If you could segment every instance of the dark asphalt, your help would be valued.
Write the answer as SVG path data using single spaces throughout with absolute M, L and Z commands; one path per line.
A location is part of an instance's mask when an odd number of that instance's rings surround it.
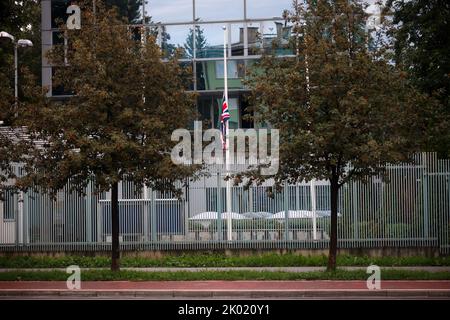
M 401 298 L 416 299 L 450 299 L 450 281 L 390 281 L 386 280 L 381 282 L 381 290 L 368 290 L 365 281 L 333 281 L 321 280 L 319 281 L 135 281 L 88 281 L 82 282 L 80 290 L 68 290 L 64 281 L 0 281 L 0 298 L 5 299 L 25 298 L 30 299 L 38 298 L 71 299 L 75 298 L 96 299 L 107 299 L 112 298 L 129 299 L 133 298 L 148 299 L 175 299 L 180 298 L 203 299 L 225 299 L 229 298 L 240 299 L 353 299 L 397 299 Z

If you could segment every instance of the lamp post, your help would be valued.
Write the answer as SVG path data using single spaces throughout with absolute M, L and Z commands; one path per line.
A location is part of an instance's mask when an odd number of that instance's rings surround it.
M 32 47 L 33 45 L 32 41 L 31 41 L 27 39 L 19 39 L 16 43 L 15 38 L 15 37 L 8 33 L 4 31 L 0 31 L 0 39 L 4 39 L 8 40 L 8 39 L 13 43 L 14 49 L 14 62 L 15 82 L 14 80 L 15 89 L 14 94 L 15 92 L 15 116 L 17 116 L 18 102 L 18 48 L 21 47 Z

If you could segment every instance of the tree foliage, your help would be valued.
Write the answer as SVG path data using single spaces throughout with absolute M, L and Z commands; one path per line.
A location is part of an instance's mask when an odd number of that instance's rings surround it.
M 15 37 L 15 41 L 22 39 L 29 39 L 34 43 L 34 48 L 18 48 L 18 55 L 19 95 L 18 104 L 19 109 L 23 102 L 29 100 L 32 92 L 36 93 L 41 72 L 40 65 L 41 60 L 40 31 L 40 6 L 38 1 L 22 1 L 0 0 L 0 31 L 5 31 Z M 23 133 L 19 128 L 14 128 L 15 114 L 19 111 L 16 106 L 14 82 L 15 78 L 14 61 L 14 43 L 8 39 L 1 39 L 0 46 L 0 121 L 2 121 L 0 128 L 0 190 L 14 188 L 12 182 L 17 173 L 13 165 L 20 161 L 23 151 L 16 143 L 21 137 Z
M 128 23 L 141 23 L 142 21 L 141 10 L 142 0 L 106 0 L 106 4 L 111 7 L 116 7 L 120 16 L 127 18 Z
M 130 29 L 125 23 L 117 18 L 116 11 L 107 9 L 99 3 L 95 18 L 87 1 L 82 7 L 82 30 L 66 30 L 69 40 L 69 47 L 55 46 L 48 55 L 55 70 L 54 83 L 72 89 L 74 96 L 60 103 L 43 99 L 38 103 L 29 103 L 22 113 L 22 125 L 26 126 L 32 139 L 46 142 L 28 150 L 28 156 L 25 160 L 25 175 L 18 180 L 18 185 L 23 188 L 38 186 L 49 192 L 54 193 L 70 181 L 81 190 L 92 179 L 95 183 L 97 192 L 112 190 L 113 240 L 113 261 L 118 259 L 118 228 L 114 229 L 114 221 L 118 221 L 117 190 L 118 182 L 125 179 L 135 182 L 137 186 L 147 185 L 152 188 L 179 193 L 176 182 L 192 174 L 192 168 L 177 166 L 171 162 L 170 153 L 174 142 L 170 141 L 173 130 L 186 127 L 190 122 L 194 106 L 193 98 L 183 89 L 182 77 L 183 71 L 175 57 L 167 62 L 162 62 L 162 54 L 153 37 L 148 38 L 145 45 L 133 39 Z
M 443 155 L 450 156 L 450 35 L 448 31 L 450 22 L 450 2 L 443 0 L 390 0 L 387 7 L 393 11 L 394 17 L 393 21 L 396 26 L 392 33 L 395 43 L 395 59 L 397 64 L 403 67 L 410 74 L 412 83 L 423 92 L 436 96 L 441 103 L 435 110 L 429 120 L 429 128 L 428 133 L 429 147 L 434 151 L 438 151 Z
M 443 90 L 447 100 L 450 92 L 450 35 L 448 31 L 448 26 L 450 22 L 450 2 L 443 0 L 426 0 L 399 1 L 391 0 L 389 2 L 394 10 L 394 22 L 397 26 L 395 34 L 395 50 L 397 62 L 406 65 L 412 76 L 412 79 L 417 86 L 428 93 L 432 93 L 436 91 Z
M 386 48 L 379 48 L 375 51 L 368 50 L 364 28 L 366 17 L 361 2 L 356 0 L 341 0 L 331 1 L 307 1 L 307 6 L 297 5 L 286 17 L 294 25 L 293 46 L 297 57 L 283 59 L 270 56 L 264 57 L 254 70 L 250 83 L 253 87 L 253 99 L 259 110 L 259 120 L 268 122 L 272 127 L 280 130 L 280 169 L 275 178 L 279 184 L 287 180 L 291 182 L 314 179 L 327 179 L 331 183 L 331 235 L 329 268 L 334 270 L 337 241 L 337 198 L 339 188 L 349 180 L 379 174 L 385 162 L 395 163 L 408 160 L 410 154 L 417 146 L 422 131 L 420 114 L 429 100 L 411 87 L 406 78 L 406 74 L 391 64 L 386 53 Z
M 34 45 L 32 48 L 19 48 L 18 52 L 19 68 L 19 97 L 23 97 L 22 85 L 26 85 L 25 80 L 31 80 L 26 73 L 31 73 L 36 82 L 39 81 L 41 72 L 40 6 L 37 1 L 22 1 L 0 0 L 0 31 L 5 31 L 14 36 L 16 41 L 20 39 L 28 39 L 32 41 Z M 6 125 L 12 124 L 12 118 L 14 114 L 14 47 L 12 42 L 3 38 L 0 44 L 0 94 L 2 98 L 0 101 L 0 119 Z
M 4 197 L 3 191 L 10 188 L 12 184 L 8 182 L 15 178 L 16 174 L 13 166 L 11 166 L 13 160 L 16 156 L 11 152 L 15 149 L 13 139 L 11 139 L 11 136 L 8 131 L 6 131 L 2 128 L 0 128 L 0 173 L 1 171 L 0 178 L 0 200 L 3 200 L 3 195 Z
M 34 150 L 40 153 L 33 165 L 40 169 L 49 164 L 45 172 L 31 171 L 29 177 L 54 189 L 62 187 L 69 175 L 80 183 L 93 173 L 96 177 L 96 182 L 101 190 L 108 190 L 112 181 L 118 181 L 126 176 L 139 182 L 146 182 L 156 187 L 161 178 L 176 178 L 182 176 L 180 169 L 170 163 L 171 134 L 174 129 L 184 127 L 188 124 L 193 106 L 190 96 L 184 92 L 181 80 L 183 72 L 175 58 L 165 64 L 161 60 L 161 53 L 153 38 L 149 38 L 144 49 L 140 42 L 132 40 L 125 24 L 111 16 L 111 11 L 100 7 L 95 25 L 89 5 L 83 8 L 83 29 L 69 32 L 70 49 L 65 51 L 63 46 L 55 46 L 49 57 L 56 70 L 53 80 L 56 84 L 72 89 L 75 95 L 62 103 L 32 104 L 24 114 L 24 123 L 35 136 L 49 141 L 46 150 Z M 52 153 L 52 158 L 41 157 Z M 69 63 L 64 66 L 64 56 Z M 177 117 L 166 117 L 173 114 Z

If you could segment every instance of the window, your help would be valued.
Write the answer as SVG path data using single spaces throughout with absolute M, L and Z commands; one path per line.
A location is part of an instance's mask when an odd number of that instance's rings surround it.
M 269 21 L 252 22 L 248 24 L 248 55 L 259 55 L 265 52 L 278 55 L 293 55 L 291 38 L 292 28 L 291 24 L 287 24 L 282 20 L 271 20 Z
M 60 31 L 55 31 L 53 32 L 52 33 L 52 45 L 64 45 L 65 43 L 64 33 Z
M 195 4 L 196 6 L 196 10 L 195 14 L 197 19 L 201 21 L 233 20 L 244 19 L 244 0 L 196 0 Z
M 52 95 L 55 96 L 63 96 L 74 95 L 74 90 L 68 89 L 67 87 L 67 89 L 61 84 L 56 84 L 55 81 L 52 81 Z M 55 73 L 59 67 L 53 67 L 52 70 L 52 79 L 55 79 Z
M 230 117 L 229 122 L 229 126 L 231 129 L 235 129 L 239 128 L 240 119 L 239 106 L 239 102 L 238 98 L 229 98 L 228 101 Z
M 193 0 L 174 0 L 170 1 L 166 0 L 146 0 L 146 16 L 151 18 L 152 22 L 156 23 L 175 22 L 189 22 L 193 20 Z
M 292 10 L 292 0 L 247 0 L 247 18 L 254 19 L 268 18 L 277 17 L 281 17 L 284 10 Z
M 192 53 L 189 49 L 189 45 L 188 44 L 189 40 L 192 35 L 191 31 L 193 26 L 189 25 L 185 25 L 169 26 L 162 25 L 157 27 L 157 39 L 158 43 L 162 49 L 165 58 L 168 58 L 172 56 L 177 48 L 182 48 L 184 53 L 181 58 L 189 58 Z
M 240 115 L 239 98 L 229 97 L 228 100 L 229 113 L 230 113 L 229 125 L 230 129 L 236 129 L 240 127 Z M 216 128 L 220 128 L 220 118 L 222 102 L 222 96 L 219 96 L 215 99 L 217 99 L 217 107 L 215 112 L 214 113 L 214 119 L 216 124 Z
M 239 72 L 237 60 L 230 60 L 232 61 L 227 61 L 227 70 L 228 78 L 235 79 L 239 78 Z M 224 62 L 222 61 L 216 61 L 216 78 L 220 79 L 220 78 L 224 79 Z
M 68 19 L 68 15 L 66 12 L 68 6 L 70 5 L 69 0 L 53 0 L 51 4 L 51 15 L 52 19 L 51 22 L 51 27 L 53 28 L 57 28 Z

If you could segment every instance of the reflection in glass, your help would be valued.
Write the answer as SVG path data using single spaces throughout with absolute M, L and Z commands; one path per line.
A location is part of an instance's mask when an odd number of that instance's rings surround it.
M 182 79 L 183 85 L 186 90 L 194 90 L 194 83 L 193 70 L 192 63 L 190 62 L 180 62 L 180 66 L 182 67 Z
M 205 50 L 208 46 L 208 42 L 204 33 L 204 29 L 200 26 L 198 24 L 195 28 L 195 45 L 194 42 L 194 28 L 189 28 L 189 33 L 187 37 L 183 46 L 187 57 L 192 59 L 194 56 L 194 51 L 197 50 L 197 58 L 205 58 L 204 54 Z
M 201 45 L 197 45 L 196 52 L 196 58 L 223 58 L 223 53 L 224 35 L 223 24 L 207 24 L 197 26 L 198 33 L 197 37 L 201 39 L 197 39 L 197 43 L 201 42 Z M 227 41 L 227 48 L 231 47 L 231 51 L 229 48 L 227 54 L 233 56 L 244 56 L 244 29 L 243 24 L 229 24 L 227 26 L 230 31 Z
M 56 83 L 55 78 L 56 80 L 55 75 L 59 67 L 52 66 L 52 80 L 53 78 L 52 85 L 52 95 L 55 96 L 63 96 L 74 95 L 74 90 L 69 88 L 64 87 L 64 85 L 60 83 Z
M 230 115 L 229 124 L 230 129 L 236 129 L 240 127 L 240 98 L 241 94 L 233 92 L 229 92 L 228 104 L 229 108 Z M 220 128 L 221 122 L 220 124 L 221 105 L 222 107 L 223 95 L 221 94 L 214 94 L 212 98 L 211 106 L 213 113 L 213 128 Z
M 190 25 L 170 26 L 161 25 L 156 28 L 157 35 L 157 40 L 163 52 L 163 57 L 167 58 L 173 55 L 176 49 L 180 49 L 182 52 L 182 58 L 189 58 L 184 46 L 187 41 L 191 41 L 192 33 L 191 31 L 192 29 Z
M 214 97 L 213 95 L 202 95 L 198 97 L 197 102 L 198 109 L 200 118 L 205 124 L 208 128 L 215 128 L 218 126 L 217 125 L 214 120 L 214 110 L 218 109 L 217 101 Z
M 67 20 L 68 16 L 66 12 L 67 8 L 70 4 L 69 5 L 70 0 L 58 0 L 56 1 L 52 1 L 51 6 L 51 27 L 53 28 L 57 28 Z
M 197 90 L 224 90 L 224 75 L 223 60 L 209 60 L 207 61 L 200 61 L 196 63 Z M 228 65 L 228 84 L 229 90 L 238 89 L 242 89 L 243 85 L 241 80 L 245 77 L 245 60 L 228 60 L 227 67 Z
M 229 128 L 231 129 L 235 129 L 239 128 L 240 119 L 239 106 L 239 98 L 232 95 L 231 95 L 228 100 L 228 106 L 230 115 L 229 122 Z
M 180 22 L 191 22 L 193 19 L 193 4 L 192 0 L 146 0 L 146 8 L 147 16 L 151 16 L 151 21 L 155 23 Z
M 208 62 L 207 61 L 203 61 L 201 62 L 197 62 L 196 65 L 196 88 L 198 91 L 207 90 L 206 88 L 210 86 L 208 84 L 207 86 L 207 82 L 208 76 L 207 71 L 208 65 L 207 67 Z
M 244 39 L 244 28 L 243 24 L 231 24 L 230 27 L 231 33 L 229 38 L 231 43 L 231 55 L 234 56 L 243 56 L 244 54 L 244 46 L 245 48 Z
M 196 12 L 196 19 L 203 21 L 232 20 L 244 19 L 244 0 L 195 0 Z
M 285 55 L 289 55 L 293 53 L 291 39 L 292 26 L 283 21 L 263 21 L 255 23 L 249 23 L 248 28 L 248 55 L 259 55 L 264 53 L 268 54 Z
M 245 70 L 245 66 L 242 61 L 234 60 L 230 60 L 228 61 L 227 62 L 227 71 L 228 79 L 234 79 L 243 78 L 244 76 Z M 219 80 L 224 78 L 224 62 L 222 61 L 215 61 L 216 75 L 216 76 Z
M 287 10 L 291 10 L 292 6 L 292 0 L 247 0 L 247 18 L 252 19 L 258 19 L 278 17 L 282 17 L 283 11 L 287 9 Z M 300 2 L 304 0 L 300 0 L 298 1 Z
M 223 47 L 224 37 L 223 24 L 208 24 L 204 25 L 200 25 L 199 28 L 202 32 L 202 36 L 205 42 L 205 44 L 199 48 L 197 48 L 197 52 L 196 57 L 199 58 L 223 58 Z
M 230 119 L 230 128 L 234 129 L 239 128 L 253 128 L 253 122 L 252 118 L 253 112 L 248 107 L 247 97 L 244 93 L 236 92 L 229 92 L 229 109 L 231 118 Z M 197 100 L 197 104 L 200 118 L 209 128 L 220 128 L 220 117 L 223 94 L 221 93 L 206 93 L 199 96 Z
M 64 33 L 60 31 L 53 31 L 52 34 L 52 45 L 63 45 L 64 43 Z

